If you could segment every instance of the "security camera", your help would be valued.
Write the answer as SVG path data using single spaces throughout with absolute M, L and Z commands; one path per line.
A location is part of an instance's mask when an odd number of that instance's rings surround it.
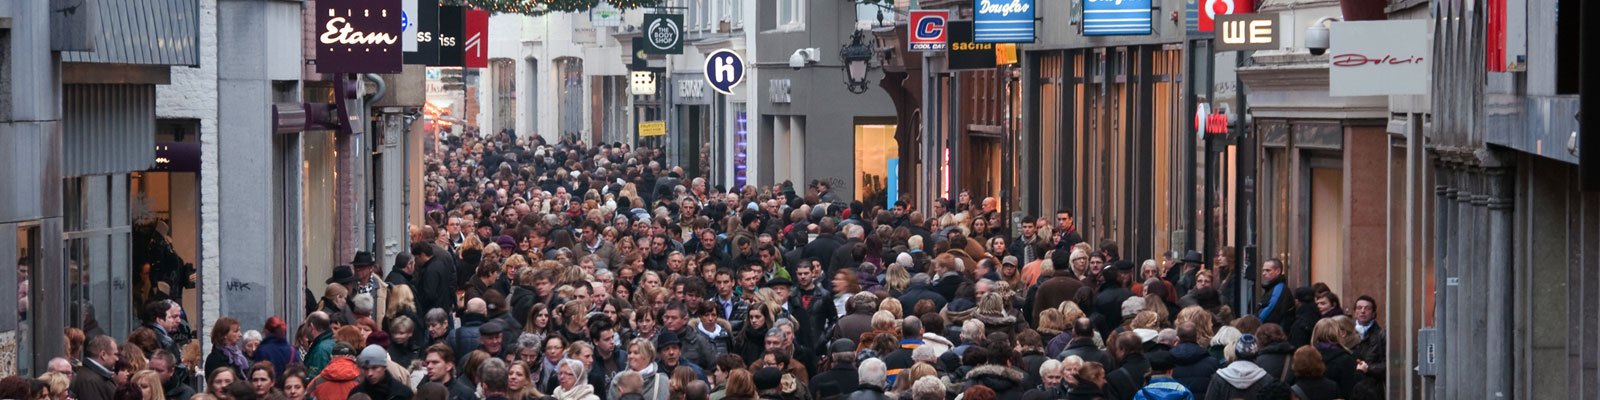
M 1330 46 L 1330 30 L 1328 23 L 1332 21 L 1339 21 L 1339 18 L 1325 17 L 1312 24 L 1307 30 L 1304 43 L 1311 54 L 1319 56 L 1325 54 Z
M 816 48 L 802 48 L 796 50 L 789 59 L 789 66 L 794 69 L 798 70 L 808 65 L 820 62 L 820 51 Z

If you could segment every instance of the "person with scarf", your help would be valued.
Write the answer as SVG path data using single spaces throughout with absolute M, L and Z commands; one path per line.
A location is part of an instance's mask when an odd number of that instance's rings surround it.
M 558 385 L 552 395 L 558 400 L 600 400 L 594 393 L 594 387 L 581 378 L 586 375 L 583 363 L 575 359 L 568 358 L 561 361 L 558 367 Z
M 630 342 L 627 353 L 628 361 L 628 371 L 637 374 L 642 380 L 641 390 L 638 394 L 642 400 L 667 400 L 669 396 L 669 379 L 667 375 L 659 371 L 657 367 L 655 346 L 648 339 L 636 338 Z M 619 375 L 617 383 L 613 384 L 607 399 L 620 399 L 624 393 L 618 389 L 623 386 L 625 376 Z
M 205 360 L 204 367 L 206 371 L 212 371 L 220 367 L 231 367 L 236 371 L 236 375 L 242 375 L 239 371 L 247 371 L 252 363 L 239 347 L 242 336 L 239 323 L 236 319 L 229 317 L 222 317 L 214 325 L 211 334 L 213 346 L 212 350 Z

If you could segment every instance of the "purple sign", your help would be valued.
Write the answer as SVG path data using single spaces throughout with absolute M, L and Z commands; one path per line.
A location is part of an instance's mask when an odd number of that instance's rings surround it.
M 403 59 L 403 13 L 401 0 L 318 0 L 317 23 L 314 32 L 314 42 L 317 47 L 317 73 L 397 73 L 401 71 Z

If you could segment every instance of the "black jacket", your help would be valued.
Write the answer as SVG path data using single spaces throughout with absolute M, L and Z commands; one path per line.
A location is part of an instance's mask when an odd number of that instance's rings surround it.
M 449 400 L 478 400 L 475 389 L 463 379 L 460 377 L 454 377 L 450 382 L 443 385 L 447 387 L 449 394 Z M 430 379 L 425 379 L 423 383 L 434 382 Z
M 1028 349 L 1022 351 L 1022 356 L 1024 377 L 1023 386 L 1029 388 L 1037 387 L 1042 384 L 1042 378 L 1039 374 L 1039 370 L 1043 363 L 1050 358 L 1044 354 L 1042 350 L 1036 349 Z
M 360 393 L 365 394 L 374 400 L 401 400 L 413 398 L 413 392 L 409 387 L 401 383 L 392 376 L 388 374 L 384 374 L 384 379 L 376 384 L 368 384 L 363 377 L 360 384 L 351 389 L 350 395 Z
M 875 386 L 865 385 L 858 385 L 858 389 L 847 397 L 847 400 L 890 400 L 888 396 L 886 396 L 883 389 Z
M 448 257 L 435 257 L 420 266 L 422 272 L 419 281 L 422 284 L 414 286 L 419 313 L 425 316 L 427 312 L 435 308 L 441 309 L 447 312 L 453 312 L 455 303 L 455 277 L 452 260 Z
M 113 373 L 96 365 L 92 360 L 85 358 L 82 365 L 77 368 L 71 381 L 70 390 L 75 394 L 77 399 L 84 400 L 113 400 L 118 387 L 113 379 Z
M 1116 399 L 1132 399 L 1137 391 L 1146 385 L 1147 376 L 1150 370 L 1150 364 L 1145 358 L 1143 353 L 1129 353 L 1121 360 L 1120 368 L 1107 374 L 1107 394 Z
M 1294 302 L 1294 294 L 1288 286 L 1283 275 L 1273 280 L 1262 284 L 1263 290 L 1258 308 L 1257 316 L 1264 323 L 1275 323 L 1281 326 L 1289 326 L 1288 322 Z
M 932 300 L 934 304 L 934 310 L 943 310 L 947 302 L 947 298 L 941 294 L 932 290 L 928 284 L 922 283 L 911 283 L 906 289 L 904 293 L 897 297 L 903 308 L 913 308 L 920 300 L 927 299 Z
M 979 384 L 987 387 L 995 392 L 997 400 L 1020 400 L 1026 391 L 1027 386 L 1023 386 L 1022 382 L 1024 378 L 1022 372 L 1014 368 L 998 365 L 982 365 L 973 369 L 966 374 L 967 380 L 966 389 Z
M 823 264 L 824 270 L 829 272 L 827 276 L 831 277 L 833 272 L 837 267 L 832 265 L 833 254 L 843 245 L 843 241 L 838 238 L 833 234 L 820 234 L 816 239 L 804 245 L 804 249 L 802 253 L 802 258 L 816 260 Z
M 946 299 L 954 299 L 956 292 L 962 283 L 966 281 L 965 275 L 959 273 L 945 275 L 940 277 L 935 277 L 936 281 L 932 283 L 932 290 L 938 293 Z
M 1182 342 L 1170 351 L 1175 360 L 1176 364 L 1172 373 L 1172 378 L 1190 390 L 1196 399 L 1204 399 L 1211 377 L 1220 366 L 1216 359 L 1211 357 L 1207 349 L 1199 346 L 1193 342 Z M 1274 372 L 1268 371 L 1269 375 Z
M 394 269 L 386 276 L 385 281 L 392 285 L 411 285 L 413 278 L 413 276 L 399 269 Z
M 1119 286 L 1114 282 L 1106 282 L 1094 299 L 1094 312 L 1100 316 L 1096 321 L 1096 329 L 1104 337 L 1110 337 L 1110 333 L 1121 325 L 1122 321 L 1121 308 L 1123 302 L 1129 298 L 1136 296 L 1130 289 Z
M 1092 338 L 1080 338 L 1072 340 L 1067 346 L 1066 349 L 1061 352 L 1058 358 L 1063 359 L 1070 356 L 1077 355 L 1086 362 L 1099 362 L 1108 370 L 1113 368 L 1116 364 L 1110 355 L 1099 349 Z
M 173 400 L 188 400 L 197 392 L 190 386 L 176 381 L 179 379 L 175 376 L 170 382 L 163 382 L 164 394 L 166 399 Z
M 831 277 L 838 269 L 849 268 L 855 268 L 859 266 L 858 260 L 853 255 L 855 245 L 863 243 L 856 239 L 847 239 L 837 247 L 831 257 L 831 261 L 827 262 L 829 274 L 827 276 Z
M 853 364 L 845 363 L 839 363 L 829 370 L 812 377 L 808 387 L 813 397 L 819 400 L 834 400 L 851 394 L 859 390 L 858 373 L 856 368 Z
M 1265 371 L 1268 375 L 1277 380 L 1287 382 L 1292 381 L 1293 372 L 1289 368 L 1296 347 L 1287 342 L 1279 342 L 1261 348 L 1254 363 Z
M 1328 347 L 1317 346 L 1318 351 L 1322 354 L 1325 367 L 1324 377 L 1337 382 L 1339 389 L 1338 398 L 1350 398 L 1352 392 L 1361 378 L 1360 371 L 1356 369 L 1356 357 L 1338 345 L 1333 345 Z
M 1081 383 L 1068 389 L 1066 399 L 1071 400 L 1097 400 L 1110 398 L 1103 393 L 1101 389 L 1092 383 Z

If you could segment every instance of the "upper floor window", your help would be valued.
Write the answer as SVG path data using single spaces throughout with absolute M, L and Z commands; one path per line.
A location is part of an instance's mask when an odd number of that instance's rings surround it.
M 776 0 L 776 27 L 779 29 L 802 29 L 805 24 L 805 7 L 808 0 Z

